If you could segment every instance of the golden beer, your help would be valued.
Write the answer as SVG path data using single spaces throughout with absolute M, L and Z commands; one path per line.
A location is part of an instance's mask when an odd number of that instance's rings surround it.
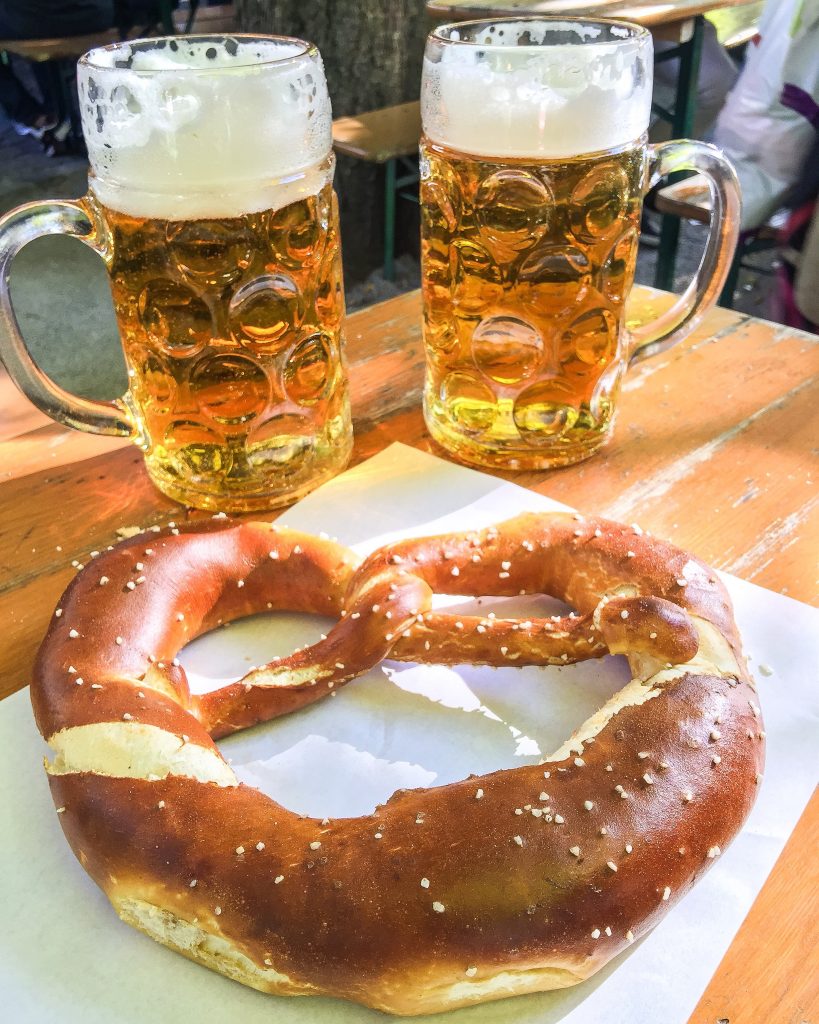
M 466 461 L 487 465 L 525 468 L 573 462 L 597 450 L 609 431 L 623 364 L 621 352 L 625 301 L 633 281 L 646 162 L 644 140 L 606 152 L 556 160 L 477 157 L 425 139 L 421 147 L 421 177 L 424 337 L 428 363 L 424 399 L 426 424 L 435 440 Z
M 440 444 L 465 462 L 497 468 L 535 469 L 568 464 L 587 457 L 603 444 L 611 429 L 617 392 L 629 355 L 624 325 L 624 302 L 633 281 L 642 197 L 649 165 L 646 138 L 651 98 L 651 38 L 645 30 L 623 24 L 540 17 L 442 25 L 427 39 L 421 101 L 424 134 L 421 145 L 422 266 L 426 375 L 423 406 L 429 432 Z
M 462 461 L 502 469 L 539 469 L 570 464 L 592 455 L 610 437 L 621 380 L 629 364 L 663 351 L 681 341 L 716 300 L 730 264 L 738 233 L 739 193 L 735 172 L 715 147 L 683 139 L 648 147 L 646 137 L 651 108 L 653 56 L 650 32 L 628 22 L 533 16 L 439 26 L 427 39 L 421 95 L 423 134 L 421 148 L 422 268 L 426 370 L 423 411 L 430 434 Z M 702 172 L 708 180 L 714 214 L 712 226 L 694 282 L 655 322 L 626 328 L 625 303 L 633 282 L 642 199 L 649 182 L 689 168 Z
M 335 195 L 329 182 L 316 194 L 279 208 L 232 218 L 177 220 L 138 217 L 97 206 L 110 237 L 109 277 L 130 381 L 130 393 L 145 452 L 148 471 L 161 490 L 180 501 L 200 507 L 249 511 L 270 506 L 270 494 L 283 490 L 291 501 L 339 470 L 350 454 L 349 403 L 344 382 L 342 322 L 344 308 Z
M 76 428 L 130 438 L 142 448 L 149 477 L 164 493 L 190 506 L 228 512 L 263 510 L 292 502 L 345 467 L 353 444 L 343 347 L 344 308 L 337 205 L 333 191 L 332 114 L 321 57 L 313 44 L 295 38 L 238 34 L 130 40 L 89 51 L 78 63 L 78 99 L 90 166 L 88 195 L 79 200 L 33 204 L 0 218 L 0 262 L 5 268 L 28 239 L 60 230 L 80 238 L 105 260 L 129 379 L 127 393 L 114 401 L 92 401 L 68 394 L 37 369 L 22 339 L 0 273 L 0 352 L 15 379 L 39 409 Z

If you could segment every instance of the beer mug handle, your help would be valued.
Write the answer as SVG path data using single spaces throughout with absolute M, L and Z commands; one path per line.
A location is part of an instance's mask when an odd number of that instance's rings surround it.
M 669 349 L 689 334 L 714 305 L 726 280 L 738 239 L 740 218 L 740 188 L 734 169 L 722 152 L 713 145 L 691 140 L 676 140 L 649 147 L 649 186 L 653 187 L 663 177 L 684 170 L 693 170 L 705 175 L 710 191 L 712 218 L 705 249 L 695 276 L 679 299 L 653 322 L 635 328 L 631 333 L 630 365 Z
M 106 247 L 93 215 L 82 200 L 55 200 L 30 203 L 17 208 L 0 218 L 0 358 L 14 381 L 32 403 L 55 420 L 84 431 L 134 438 L 140 433 L 125 398 L 109 401 L 93 401 L 71 394 L 53 381 L 35 364 L 22 337 L 10 298 L 9 279 L 12 260 L 27 243 L 38 237 L 56 234 L 65 234 L 77 237 L 105 259 Z

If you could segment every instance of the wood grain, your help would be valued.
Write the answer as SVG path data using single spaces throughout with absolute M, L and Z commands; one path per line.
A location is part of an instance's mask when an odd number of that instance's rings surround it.
M 812 799 L 728 951 L 690 1019 L 689 1024 L 817 1024 L 819 1017 L 819 859 L 819 791 L 815 791 Z
M 819 496 L 816 485 L 819 427 L 819 338 L 717 308 L 682 345 L 636 368 L 626 380 L 613 439 L 605 450 L 584 464 L 546 473 L 509 474 L 505 477 L 582 509 L 632 521 L 693 551 L 720 568 L 805 601 L 819 605 Z M 162 497 L 149 483 L 138 450 L 111 439 L 91 437 L 43 421 L 17 392 L 5 388 L 0 409 L 0 612 L 5 641 L 0 648 L 0 698 L 26 684 L 34 652 L 57 600 L 75 570 L 71 561 L 86 563 L 92 553 L 116 541 L 118 527 L 180 521 L 197 516 Z M 690 1024 L 819 1024 L 817 965 L 819 799 L 815 797 L 691 1019 Z M 347 331 L 356 436 L 355 463 L 397 440 L 441 454 L 426 435 L 420 408 L 424 364 L 420 328 L 420 296 L 414 292 L 350 316 Z M 670 304 L 672 297 L 647 289 L 635 289 L 628 322 L 644 323 Z
M 52 422 L 46 415 L 35 408 L 31 403 L 19 401 L 19 392 L 0 362 L 0 408 L 3 412 L 0 424 L 0 443 L 14 437 Z M 0 465 L 5 463 L 1 460 Z

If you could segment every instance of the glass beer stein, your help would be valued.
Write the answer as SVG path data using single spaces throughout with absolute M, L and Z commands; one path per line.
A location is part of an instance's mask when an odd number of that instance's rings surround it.
M 90 160 L 89 192 L 82 200 L 31 203 L 0 219 L 0 354 L 18 385 L 38 407 L 60 421 L 83 430 L 130 437 L 143 449 L 150 479 L 167 495 L 190 506 L 227 511 L 259 510 L 292 501 L 344 467 L 351 451 L 352 435 L 343 350 L 343 296 L 336 201 L 332 188 L 331 110 L 321 59 L 314 45 L 295 39 L 238 35 L 140 40 L 93 50 L 79 61 L 78 82 L 83 128 Z M 60 232 L 74 235 L 98 252 L 106 264 L 129 378 L 128 393 L 112 402 L 89 401 L 69 394 L 39 371 L 25 348 L 8 298 L 8 270 L 15 253 L 33 237 Z
M 422 273 L 426 367 L 424 414 L 431 436 L 462 461 L 495 468 L 537 469 L 574 463 L 595 453 L 610 435 L 621 380 L 629 364 L 670 347 L 684 337 L 715 302 L 727 273 L 738 233 L 739 191 L 732 167 L 716 148 L 690 140 L 647 145 L 652 88 L 652 41 L 649 32 L 632 24 L 542 18 L 463 23 L 439 27 L 428 39 L 423 70 L 421 167 Z M 634 276 L 643 194 L 661 176 L 691 168 L 708 176 L 714 215 L 704 255 L 694 281 L 674 306 L 652 324 L 630 332 L 625 328 L 625 306 Z

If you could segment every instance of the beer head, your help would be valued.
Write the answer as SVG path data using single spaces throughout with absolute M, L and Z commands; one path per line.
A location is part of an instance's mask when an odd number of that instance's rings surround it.
M 173 220 L 230 217 L 284 206 L 304 196 L 318 193 L 331 172 L 331 109 L 320 55 L 314 46 L 295 38 L 240 36 L 186 36 L 125 42 L 90 51 L 79 63 L 78 81 L 83 130 L 92 169 L 92 189 L 105 206 L 135 216 Z
M 422 118 L 425 135 L 432 141 L 471 155 L 507 158 L 562 158 L 608 150 L 638 140 L 648 128 L 652 88 L 652 43 L 649 31 L 627 23 L 534 18 L 464 23 L 442 26 L 429 35 L 425 54 L 422 89 Z

